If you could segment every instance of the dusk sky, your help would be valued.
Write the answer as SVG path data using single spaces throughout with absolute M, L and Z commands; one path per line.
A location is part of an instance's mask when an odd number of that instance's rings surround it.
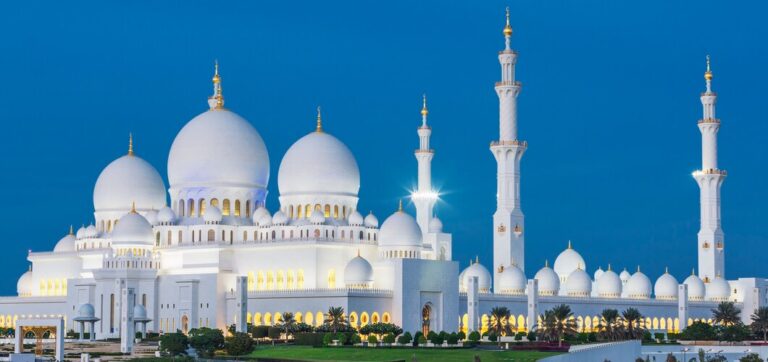
M 16 279 L 28 268 L 27 251 L 49 251 L 72 226 L 93 223 L 93 186 L 102 168 L 127 152 L 128 132 L 134 133 L 136 153 L 155 166 L 167 181 L 167 155 L 174 137 L 186 122 L 207 109 L 214 59 L 219 61 L 227 107 L 250 121 L 265 139 L 271 162 L 268 209 L 278 208 L 277 172 L 282 156 L 292 143 L 315 128 L 315 107 L 323 106 L 324 129 L 346 143 L 356 157 L 361 171 L 360 212 L 371 210 L 383 221 L 415 184 L 421 94 L 427 92 L 434 150 L 433 179 L 442 192 L 437 214 L 453 237 L 454 257 L 463 269 L 476 255 L 490 269 L 492 258 L 492 215 L 495 209 L 496 165 L 488 146 L 498 135 L 498 100 L 492 85 L 501 77 L 496 53 L 503 48 L 504 7 L 510 6 L 513 30 L 512 46 L 519 54 L 517 77 L 524 85 L 519 101 L 519 136 L 530 144 L 522 162 L 522 204 L 526 219 L 526 274 L 531 278 L 547 258 L 551 263 L 571 239 L 592 273 L 598 266 L 634 270 L 639 263 L 653 281 L 667 267 L 681 282 L 696 265 L 696 236 L 699 226 L 699 190 L 690 173 L 700 167 L 699 95 L 704 89 L 705 54 L 711 55 L 718 102 L 720 167 L 729 172 L 721 193 L 727 277 L 768 276 L 760 258 L 767 246 L 768 151 L 765 89 L 768 84 L 768 3 L 761 1 L 527 1 L 372 1 L 336 2 L 178 1 L 10 2 L 1 13 L 3 85 L 0 89 L 0 117 L 6 135 L 0 143 L 5 207 L 2 211 L 5 275 L 0 282 L 1 295 L 16 295 Z

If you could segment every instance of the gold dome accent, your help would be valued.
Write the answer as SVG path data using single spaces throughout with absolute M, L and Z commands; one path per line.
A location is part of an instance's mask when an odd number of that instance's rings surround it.
M 396 211 L 400 212 L 403 212 L 403 206 L 402 199 L 400 199 L 399 202 L 398 210 Z
M 132 133 L 129 133 L 129 140 L 128 153 L 126 153 L 130 156 L 132 156 L 134 155 L 133 144 L 133 140 Z
M 219 69 L 218 61 L 216 59 L 215 62 L 215 73 L 212 79 L 213 83 L 220 83 L 221 81 L 221 80 L 218 69 Z
M 425 117 L 429 114 L 427 107 L 426 94 L 423 94 L 423 107 L 421 111 L 421 115 Z
M 713 74 L 711 70 L 710 57 L 708 54 L 706 57 L 706 70 L 704 76 L 705 80 L 710 81 L 712 80 L 713 76 Z
M 506 24 L 504 28 L 503 33 L 505 37 L 510 37 L 512 34 L 512 28 L 510 24 L 510 11 L 508 6 L 506 9 Z
M 137 213 L 135 205 L 135 200 L 133 203 L 132 201 L 131 213 L 135 214 Z
M 323 132 L 322 123 L 321 108 L 319 105 L 317 108 L 316 131 L 316 132 L 321 133 Z

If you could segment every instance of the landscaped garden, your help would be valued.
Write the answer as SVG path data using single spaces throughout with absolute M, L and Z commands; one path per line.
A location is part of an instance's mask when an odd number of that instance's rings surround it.
M 519 351 L 502 351 L 471 349 L 443 349 L 421 348 L 358 348 L 352 347 L 330 348 L 315 348 L 304 346 L 282 346 L 270 347 L 259 347 L 251 353 L 248 357 L 324 361 L 393 361 L 397 360 L 416 361 L 438 361 L 445 362 L 460 361 L 464 362 L 475 360 L 475 355 L 482 361 L 536 361 L 542 358 L 558 354 L 553 352 Z

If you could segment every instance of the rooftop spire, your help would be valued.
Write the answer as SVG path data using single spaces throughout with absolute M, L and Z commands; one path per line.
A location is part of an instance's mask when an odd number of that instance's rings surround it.
M 423 97 L 423 107 L 421 111 L 421 114 L 424 118 L 425 119 L 428 114 L 427 101 L 426 95 L 424 92 Z
M 403 208 L 402 199 L 399 200 L 398 212 L 403 212 Z
M 548 259 L 545 259 L 545 267 L 549 267 Z
M 665 274 L 669 274 L 668 267 L 669 266 L 665 266 Z
M 510 50 L 510 39 L 513 32 L 512 28 L 510 24 L 510 11 L 508 6 L 506 9 L 506 24 L 503 30 L 504 38 L 505 36 L 505 50 Z
M 69 235 L 74 235 L 73 225 L 70 225 L 69 230 Z
M 132 156 L 134 155 L 133 144 L 133 140 L 132 133 L 129 133 L 129 140 L 128 153 L 126 153 L 130 156 Z
M 321 107 L 319 105 L 317 108 L 316 131 L 316 132 L 321 133 L 323 132 L 322 123 Z
M 705 82 L 706 80 L 707 93 L 711 92 L 711 83 L 713 76 L 713 72 L 712 74 L 711 67 L 710 56 L 706 54 L 706 70 L 704 74 Z
M 611 271 L 612 269 L 610 262 L 607 267 L 607 271 Z
M 216 110 L 223 109 L 224 103 L 223 92 L 222 94 L 221 78 L 219 74 L 219 65 L 217 59 L 215 62 L 215 71 L 214 75 L 212 79 L 213 85 L 213 95 L 209 97 L 208 102 L 209 106 L 211 110 Z
M 135 214 L 137 213 L 136 211 L 136 207 L 135 202 L 136 201 L 132 202 L 131 213 Z
M 567 250 L 568 249 L 572 249 L 572 244 L 570 239 L 568 242 Z
M 480 256 L 476 255 L 475 263 L 479 263 L 479 257 Z

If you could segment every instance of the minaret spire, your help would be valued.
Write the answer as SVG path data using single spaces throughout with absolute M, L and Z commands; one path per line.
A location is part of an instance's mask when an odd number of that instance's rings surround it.
M 213 87 L 213 95 L 208 98 L 208 103 L 211 110 L 219 110 L 224 108 L 224 100 L 222 90 L 221 82 L 221 78 L 219 74 L 219 65 L 217 59 L 215 62 L 215 70 L 214 75 L 212 79 Z
M 499 53 L 498 57 L 501 67 L 501 80 L 495 83 L 495 88 L 499 101 L 499 137 L 497 141 L 492 142 L 490 148 L 497 162 L 497 209 L 493 216 L 494 258 L 494 268 L 501 266 L 511 265 L 514 260 L 520 269 L 524 271 L 525 262 L 524 247 L 524 216 L 521 208 L 520 195 L 520 161 L 527 147 L 527 142 L 518 139 L 517 120 L 517 98 L 522 86 L 515 78 L 517 54 L 511 47 L 512 28 L 510 24 L 510 15 L 508 7 L 506 13 L 506 21 L 503 31 L 505 42 L 505 48 Z M 494 291 L 499 289 L 498 280 L 494 280 Z
M 710 280 L 719 275 L 724 275 L 724 234 L 721 227 L 721 187 L 727 175 L 726 171 L 718 168 L 717 137 L 720 126 L 720 120 L 716 118 L 715 109 L 717 94 L 712 91 L 712 82 L 713 76 L 710 57 L 706 56 L 706 70 L 704 74 L 707 89 L 701 94 L 702 112 L 702 118 L 697 123 L 702 136 L 702 169 L 694 172 L 693 176 L 700 188 L 700 230 L 698 234 L 698 255 L 699 277 L 703 280 Z
M 412 194 L 412 199 L 416 208 L 416 219 L 422 231 L 425 241 L 429 230 L 429 223 L 434 214 L 434 206 L 437 200 L 437 194 L 434 192 L 431 181 L 431 162 L 434 156 L 434 151 L 430 147 L 430 139 L 432 131 L 427 122 L 428 111 L 426 94 L 422 95 L 422 108 L 420 112 L 422 119 L 421 126 L 416 130 L 419 138 L 419 148 L 414 153 L 417 160 L 418 172 L 417 188 Z
M 321 108 L 319 105 L 317 108 L 316 128 L 316 132 L 321 133 L 323 132 L 322 121 Z
M 133 140 L 132 133 L 129 133 L 129 140 L 128 153 L 126 153 L 130 156 L 134 156 L 133 144 Z

